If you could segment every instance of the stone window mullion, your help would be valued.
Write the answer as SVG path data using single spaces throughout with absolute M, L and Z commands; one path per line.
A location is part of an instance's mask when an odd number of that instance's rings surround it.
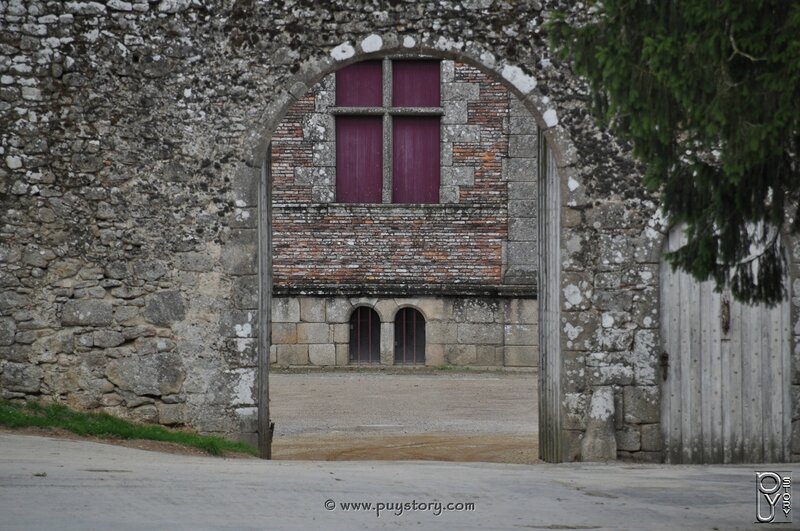
M 386 204 L 392 204 L 392 187 L 393 183 L 392 170 L 392 117 L 390 111 L 392 104 L 392 65 L 391 61 L 388 57 L 383 59 L 382 65 L 383 69 L 383 92 L 382 96 L 383 112 L 383 177 L 382 202 Z

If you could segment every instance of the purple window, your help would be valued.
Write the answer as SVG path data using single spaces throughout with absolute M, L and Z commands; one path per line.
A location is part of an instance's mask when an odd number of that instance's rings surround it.
M 336 121 L 336 201 L 343 203 L 382 203 L 382 116 L 337 116 Z
M 402 116 L 394 116 L 393 121 L 393 203 L 439 203 L 440 169 L 440 123 L 438 117 Z
M 346 107 L 382 107 L 382 65 L 380 61 L 367 61 L 350 65 L 336 72 L 336 105 Z
M 393 89 L 392 104 L 396 107 L 440 107 L 440 61 L 427 61 L 418 60 L 414 61 L 392 61 L 392 81 Z

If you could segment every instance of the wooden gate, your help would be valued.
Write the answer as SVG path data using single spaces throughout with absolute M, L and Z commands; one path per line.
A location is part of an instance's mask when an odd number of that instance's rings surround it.
M 790 455 L 791 421 L 790 385 L 790 308 L 788 300 L 773 308 L 740 304 L 725 293 L 715 293 L 711 281 L 699 283 L 686 273 L 673 271 L 669 264 L 661 263 L 661 316 L 663 345 L 664 383 L 662 398 L 662 419 L 666 461 L 672 463 L 748 463 L 789 461 Z M 686 240 L 682 229 L 674 228 L 665 247 L 668 252 L 681 247 Z

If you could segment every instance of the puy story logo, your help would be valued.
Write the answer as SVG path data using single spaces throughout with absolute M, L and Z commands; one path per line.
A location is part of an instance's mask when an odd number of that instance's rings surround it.
M 758 523 L 791 523 L 791 478 L 789 472 L 756 472 L 757 501 L 756 510 L 756 518 Z

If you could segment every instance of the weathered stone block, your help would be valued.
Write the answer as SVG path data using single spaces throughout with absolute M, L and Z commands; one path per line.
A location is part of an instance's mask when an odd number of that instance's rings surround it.
M 257 312 L 250 310 L 226 310 L 221 314 L 219 333 L 224 337 L 234 337 L 245 338 L 256 337 L 258 328 Z
M 330 323 L 348 323 L 353 307 L 351 302 L 344 298 L 328 298 L 326 301 L 326 321 Z
M 176 267 L 180 270 L 194 272 L 207 272 L 213 270 L 213 260 L 209 253 L 195 252 L 185 252 L 175 254 L 176 262 Z
M 641 431 L 638 426 L 627 425 L 622 429 L 616 431 L 616 442 L 618 450 L 629 451 L 639 451 L 641 448 Z
M 140 423 L 146 423 L 151 424 L 158 423 L 159 419 L 159 415 L 158 410 L 155 405 L 147 404 L 129 410 L 129 417 L 133 420 Z
M 534 264 L 538 263 L 538 245 L 532 241 L 509 241 L 507 244 L 507 252 L 508 262 L 511 264 L 527 263 Z
M 625 386 L 624 394 L 625 421 L 634 424 L 657 423 L 660 419 L 660 395 L 658 386 Z
M 336 364 L 336 349 L 335 344 L 313 344 L 309 345 L 309 360 L 312 364 L 320 366 L 332 366 Z
M 444 318 L 445 308 L 444 300 L 440 298 L 426 297 L 416 299 L 414 306 L 422 312 L 427 321 L 440 320 Z M 399 305 L 402 301 L 400 299 L 396 299 Z
M 157 280 L 166 275 L 167 270 L 163 262 L 157 260 L 137 262 L 134 265 L 134 273 L 139 279 L 151 282 Z
M 475 364 L 477 357 L 475 344 L 449 344 L 444 346 L 444 355 L 448 363 L 455 365 L 468 365 Z
M 480 85 L 476 83 L 455 82 L 451 83 L 444 83 L 442 86 L 442 101 L 475 101 L 479 100 Z
M 248 367 L 254 367 L 257 362 L 257 343 L 256 339 L 250 338 L 237 338 L 226 340 L 222 351 L 225 361 L 229 367 L 233 368 Z
M 336 366 L 344 366 L 348 364 L 349 360 L 349 344 L 335 344 L 336 352 Z
M 435 344 L 456 343 L 458 339 L 458 325 L 450 321 L 431 321 L 426 323 L 426 343 L 431 344 Z
M 538 154 L 538 147 L 537 136 L 532 134 L 509 135 L 509 157 L 532 158 L 537 158 Z
M 297 343 L 297 331 L 296 324 L 292 323 L 272 323 L 272 343 L 277 344 L 293 344 Z
M 615 411 L 614 406 L 613 391 L 612 387 L 600 387 L 595 389 L 591 399 L 585 436 L 582 442 L 581 451 L 583 461 L 605 461 L 617 459 L 617 443 L 614 428 L 614 419 Z
M 185 422 L 185 404 L 158 404 L 157 408 L 158 410 L 158 420 L 160 424 L 169 425 L 183 425 Z
M 510 367 L 537 367 L 539 364 L 539 357 L 538 348 L 534 346 L 508 346 L 503 347 L 504 365 Z
M 505 322 L 509 324 L 538 324 L 538 299 L 510 299 L 506 305 L 505 310 Z
M 629 385 L 633 383 L 634 375 L 633 370 L 628 366 L 618 363 L 608 365 L 603 365 L 590 368 L 589 373 L 589 383 L 592 385 Z
M 474 184 L 474 167 L 464 166 L 446 166 L 441 168 L 441 182 L 443 186 L 468 186 Z
M 330 326 L 326 323 L 299 323 L 297 326 L 297 343 L 314 343 L 318 344 L 323 343 L 328 343 L 331 341 L 330 334 Z
M 486 324 L 466 323 L 458 325 L 458 343 L 465 344 L 485 344 L 500 345 L 503 341 L 503 326 L 495 324 Z
M 537 168 L 535 159 L 510 158 L 503 160 L 503 172 L 505 179 L 511 182 L 528 182 L 532 184 L 529 189 L 531 193 L 525 197 L 520 194 L 510 195 L 516 199 L 536 199 L 536 184 Z
M 535 252 L 538 254 L 537 233 L 537 218 L 532 218 L 514 217 L 509 220 L 509 239 L 515 241 L 521 241 L 530 242 L 529 245 L 536 248 Z
M 64 305 L 62 313 L 61 324 L 64 326 L 106 326 L 111 324 L 113 319 L 112 308 L 111 304 L 102 301 L 94 300 L 69 300 Z
M 296 323 L 300 321 L 300 304 L 298 299 L 294 298 L 272 298 L 272 323 Z
M 232 297 L 233 302 L 236 308 L 243 309 L 257 309 L 259 306 L 259 300 L 258 279 L 257 275 L 236 276 L 233 282 Z
M 586 393 L 582 392 L 565 392 L 562 404 L 562 428 L 569 430 L 585 430 L 587 421 L 587 411 L 588 397 Z
M 258 250 L 256 230 L 248 229 L 238 229 L 232 232 L 231 240 L 225 244 L 221 252 L 220 261 L 225 272 L 234 275 L 256 275 L 258 270 L 257 265 Z
M 325 299 L 313 297 L 303 297 L 299 299 L 300 305 L 300 320 L 305 322 L 324 323 L 326 314 L 325 307 Z
M 181 356 L 174 352 L 166 352 L 131 358 L 112 360 L 106 368 L 106 376 L 111 382 L 124 391 L 130 391 L 137 395 L 150 395 L 157 396 L 180 393 L 186 375 L 184 370 Z
M 134 324 L 138 320 L 140 309 L 136 306 L 117 306 L 113 308 L 114 320 L 119 324 L 127 325 L 130 324 Z
M 37 366 L 25 363 L 19 363 L 10 362 L 6 363 L 0 376 L 0 389 L 14 392 L 31 393 L 39 392 L 40 387 L 43 376 L 43 370 Z
M 446 359 L 444 351 L 444 346 L 440 344 L 432 344 L 428 343 L 426 346 L 425 359 L 425 366 L 440 366 L 446 364 Z
M 476 345 L 476 364 L 482 366 L 501 366 L 504 360 L 503 355 L 503 347 L 497 347 L 490 345 Z
M 8 346 L 14 343 L 14 338 L 16 330 L 16 325 L 13 319 L 4 317 L 5 318 L 0 318 L 0 346 Z
M 93 340 L 94 346 L 102 348 L 115 347 L 123 343 L 125 340 L 124 336 L 119 332 L 111 330 L 100 330 L 93 333 Z
M 442 138 L 444 142 L 467 143 L 476 143 L 480 141 L 480 126 L 476 125 L 444 125 L 442 129 Z
M 515 324 L 513 325 L 504 325 L 504 332 L 505 344 L 513 346 L 520 345 L 538 345 L 538 325 L 534 324 Z
M 536 135 L 538 130 L 535 120 L 531 114 L 517 98 L 511 98 L 509 102 L 510 106 L 509 113 L 509 132 L 512 134 L 523 134 Z
M 144 313 L 143 313 L 145 320 L 159 326 L 168 326 L 177 321 L 182 321 L 185 317 L 185 303 L 179 291 L 161 291 L 153 294 L 147 297 Z
M 309 364 L 309 358 L 308 345 L 304 344 L 298 344 L 296 345 L 277 345 L 277 363 L 282 366 L 305 365 Z

